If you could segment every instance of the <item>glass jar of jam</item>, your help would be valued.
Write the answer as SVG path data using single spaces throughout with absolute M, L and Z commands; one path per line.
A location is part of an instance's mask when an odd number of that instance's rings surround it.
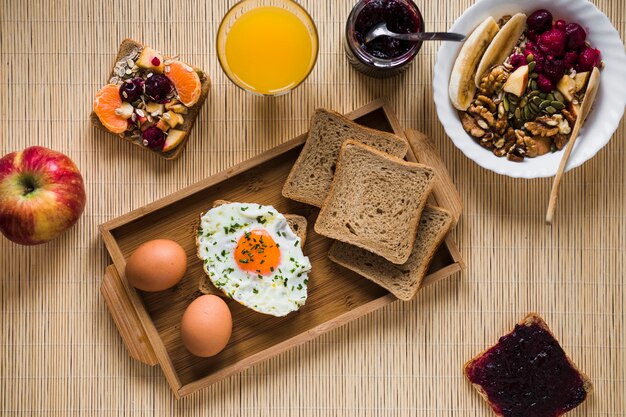
M 344 48 L 349 61 L 356 69 L 369 76 L 380 78 L 388 78 L 406 70 L 421 48 L 422 42 L 400 40 L 385 36 L 379 37 L 366 44 L 364 39 L 369 30 L 379 23 L 384 22 L 389 30 L 396 33 L 411 33 L 424 31 L 424 25 L 422 16 L 418 8 L 412 0 L 360 0 L 353 8 L 347 20 L 344 41 Z

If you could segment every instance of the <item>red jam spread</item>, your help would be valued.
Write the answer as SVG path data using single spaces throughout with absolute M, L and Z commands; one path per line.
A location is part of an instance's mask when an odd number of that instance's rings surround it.
M 364 7 L 358 15 L 355 24 L 355 35 L 359 44 L 364 51 L 373 56 L 380 59 L 393 59 L 403 55 L 411 49 L 415 42 L 394 39 L 387 36 L 382 36 L 375 39 L 368 43 L 364 43 L 364 39 L 369 30 L 381 22 L 385 22 L 389 31 L 397 33 L 413 33 L 419 31 L 421 26 L 420 18 L 416 12 L 404 2 L 399 0 L 371 0 L 366 3 Z
M 500 338 L 499 342 L 479 357 L 473 360 L 466 368 L 466 375 L 471 382 L 480 386 L 486 394 L 490 404 L 496 413 L 505 417 L 556 417 L 574 408 L 584 401 L 587 394 L 582 377 L 569 361 L 565 353 L 558 343 L 548 331 L 535 322 L 528 325 L 517 325 L 511 333 Z

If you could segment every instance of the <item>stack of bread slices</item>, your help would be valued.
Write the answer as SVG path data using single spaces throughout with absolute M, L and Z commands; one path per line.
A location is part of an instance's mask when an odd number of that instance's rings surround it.
M 405 139 L 395 135 L 361 126 L 337 113 L 319 108 L 312 117 L 307 140 L 299 157 L 289 175 L 282 192 L 285 197 L 321 208 L 314 226 L 315 233 L 334 239 L 329 255 L 331 260 L 377 283 L 402 300 L 411 300 L 416 294 L 434 256 L 453 224 L 453 216 L 444 209 L 426 204 L 434 184 L 435 172 L 427 165 L 404 161 L 409 146 Z

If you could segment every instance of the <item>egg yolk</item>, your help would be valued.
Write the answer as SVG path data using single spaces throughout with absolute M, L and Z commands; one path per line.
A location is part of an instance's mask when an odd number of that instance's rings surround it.
M 262 229 L 256 229 L 244 234 L 238 241 L 234 256 L 239 268 L 245 271 L 262 275 L 266 275 L 274 271 L 280 265 L 280 250 L 278 245 L 267 231 Z

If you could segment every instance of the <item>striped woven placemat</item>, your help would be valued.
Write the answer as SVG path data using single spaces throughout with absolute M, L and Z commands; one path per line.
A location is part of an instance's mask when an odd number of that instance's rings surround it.
M 565 176 L 555 225 L 550 228 L 542 224 L 551 180 L 516 181 L 484 171 L 459 153 L 445 136 L 435 114 L 431 88 L 432 70 L 438 43 L 426 43 L 408 72 L 392 80 L 372 80 L 354 71 L 347 62 L 341 46 L 342 27 L 354 1 L 301 1 L 316 21 L 321 39 L 319 61 L 308 81 L 290 95 L 274 99 L 256 98 L 234 87 L 219 69 L 214 44 L 219 21 L 233 1 L 105 1 L 0 1 L 0 89 L 4 104 L 0 113 L 0 155 L 35 144 L 65 152 L 79 165 L 86 182 L 89 203 L 78 225 L 53 243 L 33 248 L 19 247 L 0 237 L 0 414 L 8 416 L 208 416 L 488 416 L 492 413 L 461 375 L 462 364 L 502 335 L 530 310 L 542 314 L 571 357 L 594 380 L 595 394 L 571 416 L 626 416 L 626 292 L 623 275 L 626 262 L 625 128 L 623 121 L 612 141 L 594 159 Z M 406 128 L 415 128 L 433 136 L 463 197 L 466 210 L 455 234 L 469 268 L 457 278 L 422 291 L 412 303 L 399 302 L 177 403 L 158 369 L 130 360 L 98 290 L 105 267 L 110 261 L 98 234 L 97 225 L 247 159 L 306 130 L 310 113 L 319 106 L 347 112 L 381 96 L 387 98 Z M 90 127 L 88 118 L 94 94 L 106 80 L 120 40 L 130 36 L 206 69 L 214 84 L 182 158 L 170 163 Z M 428 30 L 445 30 L 471 4 L 471 0 L 419 1 Z M 624 37 L 626 6 L 623 0 L 595 0 Z

